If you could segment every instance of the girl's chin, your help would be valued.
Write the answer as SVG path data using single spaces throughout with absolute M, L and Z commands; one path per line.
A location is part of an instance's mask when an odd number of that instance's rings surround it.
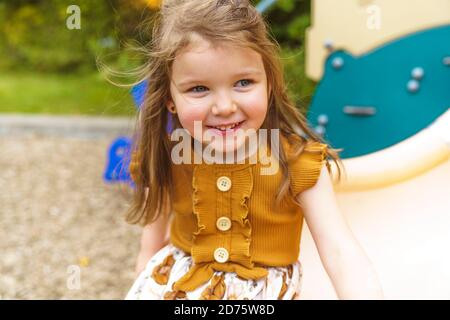
M 221 144 L 222 143 L 213 142 L 204 144 L 204 148 L 208 147 L 208 150 L 213 150 L 216 152 L 225 153 L 229 153 L 234 152 L 239 149 L 240 149 L 243 144 L 243 142 L 236 141 L 234 144 L 232 140 L 231 142 L 225 142 Z
M 215 153 L 226 154 L 233 153 L 237 151 L 238 150 L 242 150 L 245 144 L 245 138 L 233 137 L 235 138 L 228 139 L 224 139 L 220 141 L 215 140 L 210 142 L 204 142 L 203 147 L 203 148 L 204 153 L 206 148 L 211 153 L 213 149 Z

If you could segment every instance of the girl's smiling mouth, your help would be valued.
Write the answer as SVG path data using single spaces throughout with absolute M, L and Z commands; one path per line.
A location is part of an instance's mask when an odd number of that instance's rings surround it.
M 216 133 L 221 134 L 219 135 L 224 135 L 228 133 L 231 133 L 235 131 L 241 127 L 241 125 L 246 121 L 244 120 L 242 121 L 233 123 L 222 125 L 212 126 L 206 125 L 207 128 L 212 130 Z

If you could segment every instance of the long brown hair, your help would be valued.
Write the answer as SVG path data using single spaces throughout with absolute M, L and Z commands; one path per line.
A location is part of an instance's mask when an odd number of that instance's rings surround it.
M 297 146 L 293 156 L 299 156 L 308 140 L 323 142 L 322 138 L 308 127 L 306 119 L 293 104 L 287 94 L 282 65 L 280 61 L 280 46 L 270 35 L 265 21 L 248 0 L 167 0 L 162 3 L 161 11 L 156 15 L 151 40 L 147 49 L 148 61 L 142 70 L 144 76 L 139 81 L 148 80 L 149 84 L 144 103 L 141 108 L 134 136 L 134 157 L 132 165 L 134 172 L 135 187 L 134 199 L 126 218 L 129 223 L 139 223 L 143 225 L 153 222 L 163 212 L 168 212 L 172 198 L 171 151 L 171 144 L 166 129 L 168 118 L 166 104 L 170 97 L 170 79 L 172 64 L 178 51 L 189 45 L 192 35 L 196 34 L 214 45 L 224 41 L 252 49 L 261 55 L 271 91 L 268 103 L 269 109 L 262 128 L 271 129 L 280 129 L 280 133 L 288 137 L 296 137 Z M 289 173 L 288 160 L 281 144 L 279 158 L 283 174 L 283 181 L 276 196 L 277 203 L 282 200 L 289 190 Z M 340 180 L 341 172 L 339 165 L 340 160 L 336 149 L 327 148 L 327 156 L 336 161 Z M 181 127 L 175 115 L 174 127 Z M 331 172 L 327 161 L 327 168 Z

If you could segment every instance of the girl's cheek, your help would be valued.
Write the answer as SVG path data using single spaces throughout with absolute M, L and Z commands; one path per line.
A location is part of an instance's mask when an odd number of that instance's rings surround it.
M 183 127 L 184 128 L 189 131 L 190 134 L 193 135 L 193 133 L 195 121 L 199 121 L 201 125 L 205 125 L 204 121 L 206 118 L 207 112 L 202 110 L 207 108 L 198 107 L 196 108 L 181 108 L 183 109 L 178 111 L 178 115 L 180 122 Z
M 265 117 L 268 108 L 268 104 L 267 97 L 266 93 L 263 91 L 259 92 L 259 90 L 257 93 L 247 98 L 245 102 L 246 110 L 246 112 L 250 117 L 257 118 Z

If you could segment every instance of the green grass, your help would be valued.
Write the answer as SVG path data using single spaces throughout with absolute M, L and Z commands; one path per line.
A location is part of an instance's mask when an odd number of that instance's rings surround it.
M 130 92 L 130 88 L 120 88 L 109 83 L 97 72 L 85 74 L 75 74 L 67 75 L 15 72 L 0 72 L 0 112 L 38 113 L 57 114 L 74 114 L 120 116 L 132 116 L 136 111 Z M 305 77 L 304 62 L 304 51 L 300 49 L 293 49 L 283 48 L 282 55 L 282 61 L 284 65 L 286 82 L 288 86 L 288 92 L 293 101 L 302 111 L 306 110 L 314 91 L 316 84 Z
M 98 73 L 79 75 L 68 75 L 4 72 L 0 72 L 0 112 L 29 113 L 64 114 L 102 115 L 113 116 L 131 116 L 136 112 L 131 96 L 129 88 L 119 88 L 109 83 Z

